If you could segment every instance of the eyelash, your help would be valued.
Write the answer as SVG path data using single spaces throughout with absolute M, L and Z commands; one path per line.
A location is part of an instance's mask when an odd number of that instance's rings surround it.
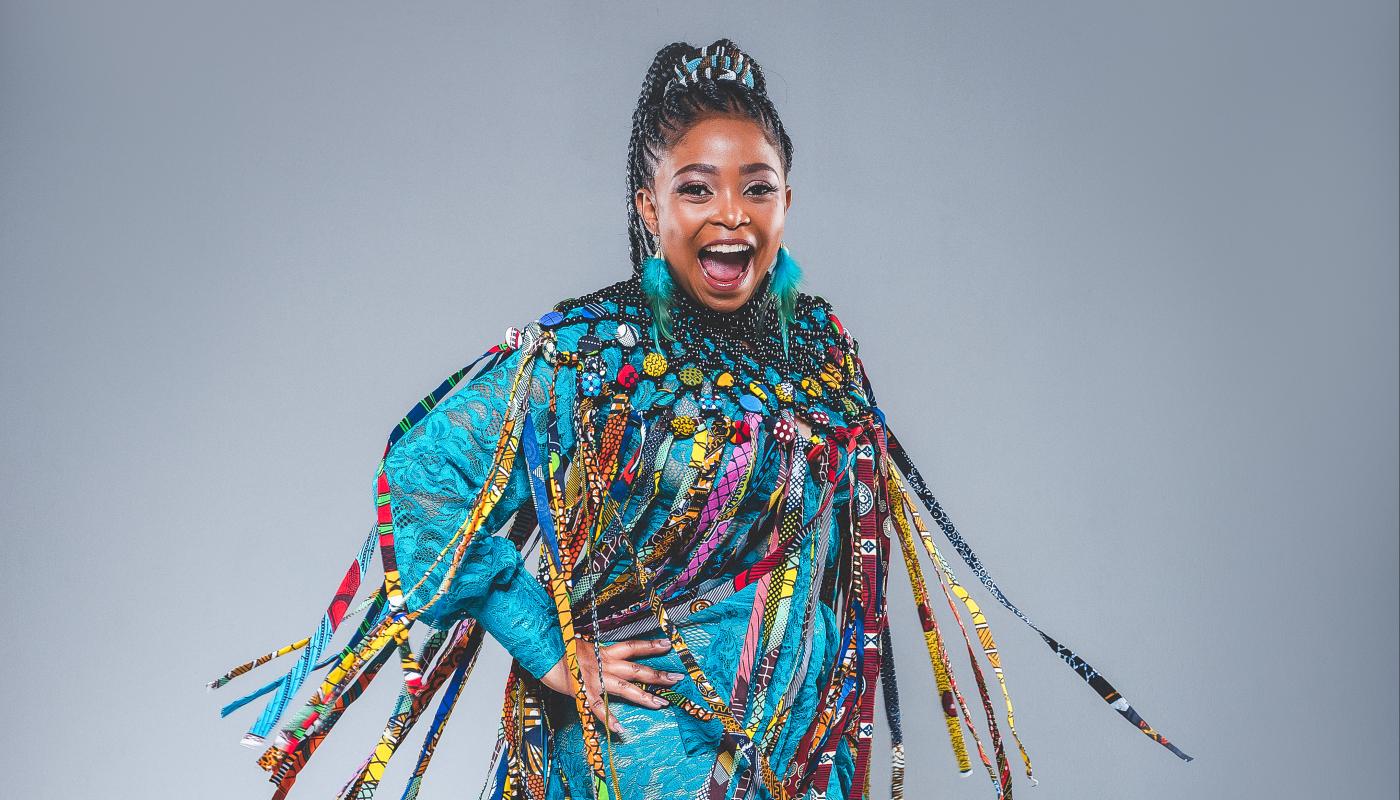
M 701 195 L 687 191 L 693 188 L 698 189 L 703 189 L 708 191 L 708 187 L 702 183 L 692 183 L 681 186 L 677 189 L 677 193 L 695 196 Z M 778 188 L 766 183 L 758 183 L 749 188 L 764 190 L 758 194 L 760 196 L 770 194 L 776 192 Z

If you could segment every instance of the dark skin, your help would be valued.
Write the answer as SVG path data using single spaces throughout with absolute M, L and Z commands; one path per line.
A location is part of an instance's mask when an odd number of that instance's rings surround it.
M 792 192 L 782 171 L 782 159 L 756 122 L 744 115 L 717 115 L 698 120 L 660 159 L 650 186 L 639 189 L 633 201 L 645 225 L 658 239 L 677 286 L 703 305 L 726 313 L 737 309 L 748 300 L 776 260 Z M 741 278 L 732 283 L 708 277 L 700 259 L 700 249 L 721 239 L 741 240 L 753 246 L 752 257 Z
M 638 190 L 634 200 L 645 226 L 658 238 L 677 287 L 705 306 L 724 312 L 734 311 L 748 301 L 776 260 L 791 195 L 780 156 L 757 123 L 744 115 L 715 115 L 698 120 L 661 157 L 649 186 Z M 617 642 L 597 648 L 582 639 L 577 645 L 589 710 L 614 733 L 625 734 L 616 717 L 606 710 L 601 688 L 606 690 L 608 702 L 622 701 L 654 709 L 666 706 L 668 702 L 643 688 L 642 684 L 673 686 L 684 678 L 679 674 L 662 672 L 632 661 L 666 653 L 672 647 L 668 638 Z M 699 253 L 706 246 L 725 239 L 740 241 L 751 246 L 749 261 L 737 278 L 707 274 Z M 563 659 L 540 679 L 545 686 L 572 697 L 574 685 Z

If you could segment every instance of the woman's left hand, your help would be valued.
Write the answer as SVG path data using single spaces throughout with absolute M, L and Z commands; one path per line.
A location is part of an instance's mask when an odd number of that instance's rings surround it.
M 639 684 L 646 683 L 672 686 L 684 679 L 682 674 L 665 672 L 637 663 L 632 660 L 663 654 L 671 648 L 671 642 L 665 638 L 650 640 L 641 639 L 618 642 L 597 648 L 590 642 L 581 639 L 578 644 L 578 655 L 589 710 L 615 733 L 625 733 L 615 716 L 607 711 L 600 686 L 606 690 L 609 702 L 619 699 L 647 708 L 657 709 L 668 705 L 666 700 L 643 689 Z M 565 660 L 561 658 L 540 680 L 546 686 L 564 695 L 573 697 L 573 686 Z M 601 680 L 599 670 L 600 658 L 602 667 Z

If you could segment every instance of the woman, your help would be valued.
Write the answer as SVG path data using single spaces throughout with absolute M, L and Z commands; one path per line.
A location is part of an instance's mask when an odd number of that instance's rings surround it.
M 314 635 L 230 672 L 215 685 L 285 652 L 303 651 L 289 674 L 225 710 L 267 693 L 273 695 L 245 742 L 262 744 L 312 669 L 331 668 L 310 700 L 282 729 L 261 759 L 283 797 L 335 721 L 397 652 L 405 683 L 382 740 L 342 796 L 370 797 L 389 757 L 435 696 L 440 696 L 405 797 L 412 797 L 487 632 L 514 656 L 487 796 L 503 798 L 866 798 L 877 684 L 882 687 L 893 746 L 893 786 L 901 795 L 903 747 L 884 592 L 893 542 L 897 542 L 911 580 L 952 750 L 963 773 L 973 769 L 967 736 L 999 795 L 1011 796 L 1011 767 L 977 649 L 993 669 L 1006 708 L 1006 724 L 1029 776 L 988 624 L 934 544 L 911 498 L 917 497 L 982 583 L 1022 620 L 943 513 L 876 406 L 853 339 L 824 300 L 798 291 L 800 270 L 782 243 L 793 146 L 766 92 L 761 67 L 726 39 L 697 50 L 681 42 L 661 49 L 648 72 L 634 118 L 628 161 L 632 277 L 579 299 L 566 300 L 451 377 L 394 428 L 376 477 L 377 523 Z M 966 647 L 988 729 L 985 743 L 953 676 L 950 651 L 925 587 L 917 547 L 925 549 Z M 321 661 L 325 645 L 346 614 L 378 542 L 384 584 L 355 610 L 365 615 L 350 643 Z M 1184 759 L 1090 666 L 1042 632 L 1043 639 L 1126 718 Z M 538 578 L 523 558 L 538 546 Z M 976 649 L 959 613 L 962 607 L 975 627 Z

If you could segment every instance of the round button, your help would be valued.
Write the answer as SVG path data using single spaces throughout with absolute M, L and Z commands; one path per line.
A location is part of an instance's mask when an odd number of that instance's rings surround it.
M 704 378 L 704 374 L 698 367 L 692 364 L 687 364 L 678 372 L 678 376 L 683 385 L 690 387 L 694 387 L 700 385 Z
M 661 353 L 653 351 L 646 354 L 643 361 L 643 370 L 646 375 L 655 378 L 661 376 L 666 372 L 667 364 L 667 359 Z
M 637 332 L 632 326 L 626 323 L 622 323 L 617 326 L 615 338 L 618 343 L 624 347 L 632 347 L 636 345 L 637 341 Z

